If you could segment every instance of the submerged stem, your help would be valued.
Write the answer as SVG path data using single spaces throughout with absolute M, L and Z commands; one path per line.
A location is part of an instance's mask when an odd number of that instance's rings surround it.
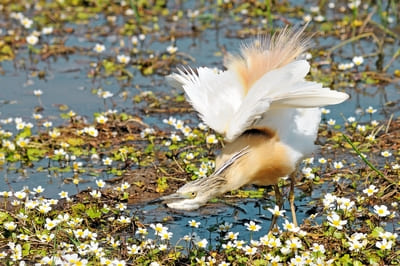
M 395 184 L 395 182 L 389 178 L 387 177 L 379 170 L 367 160 L 365 156 L 361 153 L 349 138 L 344 133 L 342 136 L 346 141 L 365 163 L 380 176 L 390 183 L 393 184 Z

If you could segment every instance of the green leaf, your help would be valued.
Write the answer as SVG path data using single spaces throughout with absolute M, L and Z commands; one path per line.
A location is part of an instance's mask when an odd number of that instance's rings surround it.
M 375 237 L 373 238 L 378 238 L 380 233 L 383 233 L 384 231 L 385 230 L 381 227 L 375 227 L 371 233 L 371 236 Z
M 31 132 L 30 128 L 26 127 L 16 136 L 16 139 L 22 138 L 26 138 L 30 136 L 31 136 Z
M 47 150 L 43 149 L 33 148 L 29 148 L 26 150 L 28 158 L 31 161 L 38 161 L 38 160 L 43 158 L 47 152 Z
M 340 265 L 351 265 L 352 263 L 352 259 L 351 259 L 349 254 L 346 254 L 339 259 Z
M 0 212 L 0 224 L 3 224 L 3 222 L 9 220 L 7 219 L 11 218 L 9 214 L 6 212 Z
M 105 72 L 106 75 L 110 75 L 116 71 L 117 67 L 117 66 L 114 62 L 106 60 L 103 60 L 102 64 L 104 68 Z
M 25 242 L 27 243 L 24 243 L 22 247 L 23 247 L 22 254 L 24 257 L 29 255 L 30 253 L 30 247 L 31 247 L 29 242 Z
M 100 218 L 102 214 L 102 212 L 98 210 L 96 206 L 92 207 L 86 210 L 86 213 L 91 219 Z

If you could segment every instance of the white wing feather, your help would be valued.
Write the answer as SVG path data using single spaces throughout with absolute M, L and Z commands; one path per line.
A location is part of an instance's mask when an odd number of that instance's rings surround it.
M 321 84 L 315 82 L 305 81 L 304 78 L 309 70 L 309 63 L 304 60 L 299 60 L 291 63 L 281 68 L 268 72 L 255 83 L 244 99 L 240 107 L 233 116 L 229 127 L 225 136 L 228 141 L 233 140 L 254 124 L 271 108 L 305 108 L 318 107 L 332 104 L 336 104 L 341 102 L 348 98 L 347 94 L 330 90 L 329 88 L 323 88 Z
M 167 79 L 171 85 L 177 88 L 182 87 L 185 91 L 188 100 L 199 114 L 201 118 L 206 124 L 217 132 L 223 134 L 232 117 L 235 112 L 241 105 L 244 94 L 239 81 L 232 71 L 221 71 L 204 67 L 196 68 L 196 74 L 192 69 L 187 69 L 184 71 L 180 70 L 178 74 L 173 74 L 167 77 Z
M 233 140 L 255 124 L 264 116 L 268 116 L 268 109 L 285 108 L 311 108 L 340 103 L 348 98 L 347 94 L 330 90 L 329 88 L 323 88 L 320 83 L 308 81 L 304 79 L 310 68 L 309 63 L 305 60 L 297 60 L 277 69 L 272 70 L 264 74 L 259 80 L 255 82 L 246 95 L 242 86 L 235 73 L 229 70 L 220 72 L 207 68 L 197 68 L 197 74 L 191 70 L 174 74 L 169 77 L 173 82 L 169 82 L 176 87 L 180 86 L 184 89 L 189 100 L 193 106 L 199 113 L 205 123 L 219 133 L 224 134 L 227 141 Z

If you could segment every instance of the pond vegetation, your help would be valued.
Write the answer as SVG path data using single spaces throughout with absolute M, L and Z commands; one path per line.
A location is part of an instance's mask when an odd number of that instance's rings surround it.
M 99 1 L 69 0 L 47 1 L 4 1 L 0 5 L 0 73 L 5 76 L 18 72 L 26 73 L 26 79 L 46 80 L 51 78 L 52 68 L 70 57 L 83 58 L 80 64 L 90 85 L 90 97 L 101 99 L 100 111 L 91 114 L 74 111 L 66 104 L 55 105 L 59 116 L 44 114 L 49 103 L 43 101 L 46 92 L 38 87 L 28 92 L 37 101 L 28 118 L 16 113 L 8 117 L 0 115 L 0 162 L 4 180 L 0 211 L 0 259 L 4 265 L 199 265 L 362 265 L 371 264 L 382 265 L 399 264 L 400 137 L 399 98 L 385 91 L 389 87 L 398 94 L 400 74 L 399 2 L 392 1 L 305 1 L 303 6 L 285 0 L 278 4 L 273 1 Z M 313 157 L 305 159 L 297 172 L 296 197 L 307 201 L 300 227 L 294 226 L 284 210 L 277 209 L 273 203 L 258 206 L 266 221 L 250 216 L 244 221 L 223 219 L 208 226 L 196 219 L 180 225 L 187 233 L 180 235 L 170 229 L 175 217 L 164 210 L 159 212 L 166 215 L 150 222 L 132 206 L 145 206 L 148 201 L 173 192 L 184 183 L 210 174 L 214 168 L 214 159 L 224 140 L 200 122 L 181 92 L 166 86 L 163 76 L 175 71 L 177 66 L 207 60 L 182 48 L 196 44 L 196 38 L 217 38 L 209 33 L 222 31 L 227 42 L 279 30 L 283 25 L 310 22 L 307 31 L 314 34 L 315 43 L 307 57 L 312 66 L 309 78 L 337 90 L 348 92 L 352 98 L 352 111 L 322 109 L 323 116 L 317 142 L 321 146 Z M 60 179 L 62 183 L 76 188 L 74 193 L 61 189 L 56 197 L 45 197 L 46 183 L 14 190 L 12 182 L 24 182 L 27 171 Z M 209 206 L 228 205 L 241 212 L 240 202 L 263 199 L 273 194 L 271 188 L 249 188 L 230 192 L 223 198 L 213 200 Z M 226 46 L 220 45 L 209 65 L 221 67 Z M 268 222 L 273 215 L 279 216 L 279 228 L 268 233 Z M 372 96 L 371 106 L 361 106 L 359 96 Z M 13 104 L 8 95 L 1 101 L 4 110 Z M 202 227 L 210 233 L 207 238 L 197 233 Z M 244 238 L 232 228 L 238 228 L 249 234 Z M 281 179 L 280 185 L 286 192 L 289 182 Z

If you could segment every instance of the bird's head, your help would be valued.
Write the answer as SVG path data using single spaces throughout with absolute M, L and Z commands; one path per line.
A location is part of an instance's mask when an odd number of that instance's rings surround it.
M 167 204 L 168 208 L 183 210 L 193 210 L 197 209 L 203 205 L 207 203 L 207 201 L 219 195 L 224 193 L 224 185 L 226 182 L 226 178 L 222 175 L 219 176 L 215 175 L 210 175 L 210 176 L 199 179 L 188 183 L 181 187 L 174 193 L 160 198 L 160 200 Z
M 188 210 L 195 210 L 207 203 L 208 200 L 224 193 L 229 190 L 227 174 L 227 170 L 241 157 L 249 152 L 249 147 L 245 147 L 245 148 L 236 153 L 228 160 L 221 165 L 214 173 L 209 176 L 195 180 L 186 184 L 177 190 L 176 193 L 159 198 L 158 201 L 161 201 L 167 204 L 167 206 L 173 209 Z

